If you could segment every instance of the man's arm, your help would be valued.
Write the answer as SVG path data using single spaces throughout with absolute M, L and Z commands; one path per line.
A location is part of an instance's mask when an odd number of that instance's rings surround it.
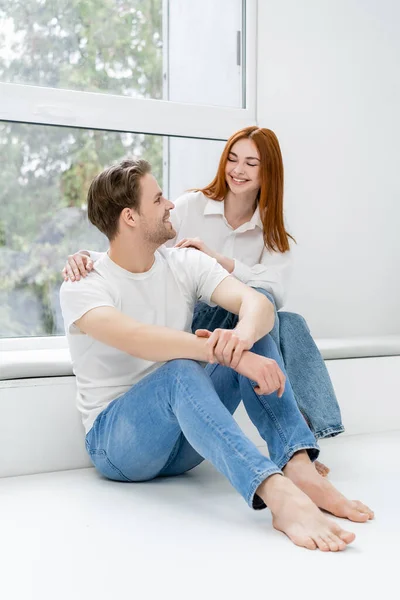
M 214 291 L 211 298 L 212 302 L 239 316 L 239 321 L 235 331 L 237 335 L 243 339 L 250 338 L 254 343 L 269 333 L 274 326 L 275 316 L 273 304 L 262 294 L 249 287 L 233 277 L 227 277 L 220 283 Z
M 84 333 L 101 342 L 116 348 L 131 355 L 147 360 L 160 362 L 183 358 L 201 361 L 208 361 L 207 339 L 197 337 L 192 334 L 164 327 L 143 324 L 121 313 L 117 309 L 107 306 L 102 306 L 90 310 L 74 323 Z M 279 396 L 283 395 L 285 379 L 275 361 L 244 351 L 241 356 L 237 371 L 257 382 L 256 392 L 262 394 L 269 394 L 277 390 Z M 214 357 L 211 362 L 215 361 Z
M 256 341 L 271 331 L 274 324 L 274 308 L 271 302 L 263 295 L 250 288 L 233 277 L 226 277 L 215 289 L 211 297 L 213 302 L 229 311 L 239 315 L 239 322 L 234 330 L 215 329 L 213 333 L 200 329 L 196 331 L 197 337 L 207 337 L 207 362 L 218 362 L 235 369 L 238 365 L 244 351 L 250 350 Z
M 185 358 L 200 361 L 207 361 L 206 340 L 192 334 L 164 327 L 145 324 L 139 322 L 125 315 L 113 307 L 105 306 L 90 310 L 74 323 L 82 332 L 103 343 L 136 357 L 151 361 L 161 362 L 181 358 Z

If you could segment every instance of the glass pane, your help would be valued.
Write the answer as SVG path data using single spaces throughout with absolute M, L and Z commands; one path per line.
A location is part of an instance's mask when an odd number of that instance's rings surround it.
M 165 190 L 172 189 L 175 198 L 190 187 L 200 186 L 209 182 L 214 174 L 222 146 L 221 142 L 104 131 L 12 123 L 0 123 L 0 158 L 2 166 L 0 173 L 0 337 L 13 337 L 65 335 L 58 299 L 59 288 L 62 282 L 61 271 L 67 255 L 82 248 L 104 250 L 109 246 L 106 238 L 88 222 L 86 211 L 86 194 L 92 178 L 105 167 L 127 156 L 141 156 L 151 162 L 154 174 Z
M 0 81 L 137 97 L 241 107 L 241 67 L 238 63 L 238 48 L 241 26 L 242 0 L 171 0 L 61 0 L 2 0 L 0 7 Z

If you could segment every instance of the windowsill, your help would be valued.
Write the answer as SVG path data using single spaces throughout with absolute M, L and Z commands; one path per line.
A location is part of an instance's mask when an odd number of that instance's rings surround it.
M 34 349 L 17 349 L 18 343 L 12 348 L 6 349 L 0 345 L 0 380 L 31 378 L 73 376 L 70 354 L 64 337 L 56 338 L 35 338 L 42 340 L 42 346 Z M 400 356 L 400 335 L 387 336 L 364 338 L 322 339 L 316 340 L 317 345 L 324 359 L 328 360 L 388 356 Z M 52 347 L 48 348 L 50 340 Z M 46 341 L 48 347 L 43 347 Z

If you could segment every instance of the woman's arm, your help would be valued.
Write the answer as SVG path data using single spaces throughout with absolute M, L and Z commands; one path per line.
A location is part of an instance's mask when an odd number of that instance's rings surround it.
M 292 252 L 290 251 L 283 253 L 269 251 L 265 249 L 263 252 L 260 263 L 250 266 L 236 259 L 234 261 L 234 268 L 231 274 L 244 283 L 252 287 L 264 289 L 272 294 L 278 309 L 282 308 L 285 302 L 289 285 L 293 262 Z
M 247 285 L 251 287 L 264 289 L 272 294 L 276 302 L 277 309 L 282 308 L 286 297 L 292 264 L 292 256 L 291 252 L 281 253 L 264 250 L 261 258 L 261 262 L 253 266 L 249 266 L 242 262 L 236 259 L 232 259 L 214 251 L 204 244 L 200 238 L 184 238 L 175 246 L 179 248 L 185 248 L 192 247 L 216 259 L 219 264 L 233 276 Z

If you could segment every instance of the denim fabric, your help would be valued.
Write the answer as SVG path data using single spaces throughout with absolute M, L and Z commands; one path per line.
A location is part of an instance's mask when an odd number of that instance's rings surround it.
M 298 406 L 311 429 L 317 439 L 332 437 L 344 432 L 339 405 L 324 361 L 311 335 L 306 322 L 303 317 L 295 313 L 281 311 L 277 312 L 275 307 L 275 322 L 273 330 L 269 334 L 274 341 L 284 362 L 285 369 L 294 393 Z M 217 328 L 233 329 L 236 325 L 238 320 L 237 316 L 220 307 L 210 307 L 204 303 L 198 303 L 195 308 L 192 326 L 193 333 L 197 329 L 206 329 L 213 331 Z M 275 305 L 272 295 L 260 288 L 256 290 L 263 294 Z
M 314 437 L 297 407 L 290 384 L 286 384 L 284 395 L 279 399 L 276 393 L 265 396 L 254 393 L 255 383 L 226 367 L 219 365 L 209 365 L 204 369 L 195 361 L 180 359 L 168 362 L 133 386 L 131 390 L 111 403 L 97 418 L 86 437 L 86 448 L 96 469 L 109 479 L 121 481 L 145 481 L 156 477 L 179 475 L 193 468 L 207 458 L 226 477 L 251 507 L 258 509 L 266 506 L 255 492 L 260 484 L 272 474 L 279 473 L 295 452 L 306 448 L 312 461 L 318 457 L 319 449 Z M 232 416 L 242 398 L 250 417 L 268 446 L 270 458 L 265 457 L 245 435 Z M 272 356 L 282 364 L 276 347 L 269 335 L 255 344 L 254 351 L 262 355 Z

